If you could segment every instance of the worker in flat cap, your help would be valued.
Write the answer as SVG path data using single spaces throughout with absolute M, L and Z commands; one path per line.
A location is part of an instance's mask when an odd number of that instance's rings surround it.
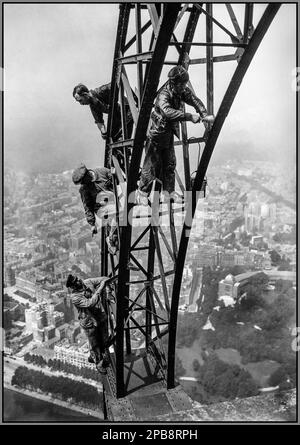
M 87 222 L 91 226 L 92 236 L 97 234 L 96 214 L 99 217 L 102 223 L 107 229 L 107 235 L 106 239 L 110 253 L 115 254 L 118 249 L 118 243 L 117 226 L 115 218 L 115 199 L 113 191 L 113 184 L 111 171 L 107 168 L 104 167 L 89 169 L 82 163 L 73 171 L 72 178 L 75 185 L 80 185 L 79 191 L 83 205 Z
M 175 177 L 176 159 L 174 147 L 174 134 L 179 138 L 179 121 L 189 121 L 195 124 L 207 120 L 211 122 L 213 117 L 208 117 L 207 111 L 203 103 L 192 91 L 188 86 L 189 75 L 185 68 L 181 66 L 175 66 L 168 72 L 168 80 L 158 93 L 154 105 L 154 109 L 151 114 L 151 124 L 146 144 L 146 154 L 141 174 L 137 196 L 137 204 L 148 206 L 148 197 L 151 191 L 153 181 L 157 178 L 161 180 L 165 199 L 174 202 L 181 202 L 182 198 L 175 191 Z M 196 111 L 195 115 L 183 111 L 182 106 L 184 103 L 193 106 Z
M 108 318 L 106 310 L 107 301 L 114 302 L 115 299 L 111 285 L 107 282 L 108 278 L 104 277 L 92 278 L 83 280 L 76 276 L 69 273 L 66 283 L 66 287 L 71 289 L 71 299 L 78 312 L 78 317 L 80 325 L 85 332 L 89 341 L 90 353 L 89 362 L 94 362 L 99 372 L 105 374 L 110 362 L 108 348 L 109 344 L 108 323 Z
M 104 119 L 104 114 L 109 114 L 110 110 L 111 92 L 112 92 L 111 83 L 106 84 L 94 89 L 90 89 L 85 85 L 80 83 L 73 88 L 73 97 L 80 105 L 88 105 L 103 139 L 107 140 L 107 128 Z M 125 96 L 124 101 L 124 129 L 125 135 L 123 135 L 121 112 L 121 108 L 119 102 L 116 106 L 114 114 L 112 118 L 110 136 L 113 143 L 123 138 L 131 139 L 133 127 L 133 119 L 128 100 Z M 117 158 L 122 169 L 125 170 L 125 166 L 124 151 L 119 148 L 115 148 L 113 153 Z M 131 94 L 136 107 L 138 103 L 137 97 L 133 90 L 131 90 Z M 131 152 L 130 148 L 126 147 L 126 155 L 130 156 Z M 108 161 L 110 164 L 112 152 L 109 150 Z

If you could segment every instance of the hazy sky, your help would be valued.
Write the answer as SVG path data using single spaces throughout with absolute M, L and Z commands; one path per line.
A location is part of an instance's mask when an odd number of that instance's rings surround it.
M 110 4 L 4 4 L 4 41 L 5 165 L 28 170 L 59 171 L 70 169 L 83 160 L 90 166 L 102 164 L 104 144 L 88 108 L 75 103 L 72 95 L 73 85 L 82 82 L 93 88 L 110 81 L 118 15 L 118 5 Z M 254 153 L 292 165 L 295 161 L 296 139 L 295 130 L 296 126 L 295 117 L 296 95 L 292 88 L 292 71 L 296 64 L 296 6 L 291 4 L 285 4 L 280 8 L 247 73 L 220 136 L 213 157 L 213 161 L 229 156 L 235 152 L 244 153 L 244 157 Z M 215 64 L 216 112 L 237 62 Z M 192 83 L 199 97 L 206 103 L 205 68 L 193 66 L 190 71 Z M 215 10 L 221 20 L 228 15 L 224 5 L 215 5 Z M 202 57 L 204 49 L 198 47 L 193 49 L 192 57 Z M 255 21 L 264 9 L 264 5 L 256 5 Z M 235 11 L 239 18 L 242 11 L 243 5 L 235 5 Z M 223 32 L 215 29 L 215 39 L 223 39 Z M 199 25 L 198 40 L 204 35 L 205 27 Z M 230 53 L 221 48 L 215 54 Z M 199 130 L 193 125 L 192 134 L 196 135 Z M 164 81 L 168 67 L 161 75 Z M 176 60 L 171 53 L 169 59 Z

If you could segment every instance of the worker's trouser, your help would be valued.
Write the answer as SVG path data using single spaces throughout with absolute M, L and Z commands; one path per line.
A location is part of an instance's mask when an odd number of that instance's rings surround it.
M 106 236 L 108 236 L 110 244 L 119 250 L 118 233 L 117 229 L 116 212 L 116 208 L 114 195 L 112 193 L 106 195 L 110 197 L 110 201 L 104 206 L 99 209 L 96 215 L 96 221 L 100 226 L 106 227 Z M 100 193 L 97 197 L 97 203 L 99 199 L 101 201 Z
M 86 335 L 87 335 L 91 352 L 94 354 L 97 364 L 101 360 L 106 349 L 108 345 L 108 333 L 107 314 L 103 313 L 100 320 L 97 320 L 98 322 L 97 326 L 94 326 L 90 328 L 85 328 Z
M 156 178 L 161 180 L 163 185 L 163 190 L 172 193 L 175 188 L 175 177 L 176 159 L 174 147 L 173 132 L 169 131 L 162 135 L 150 137 L 147 141 L 146 148 L 146 154 L 141 174 L 139 189 L 144 192 L 150 195 L 153 180 Z

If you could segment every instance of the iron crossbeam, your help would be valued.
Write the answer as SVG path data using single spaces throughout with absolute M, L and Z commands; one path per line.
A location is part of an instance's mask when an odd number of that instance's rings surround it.
M 190 137 L 192 138 L 188 138 L 187 141 L 189 145 L 192 144 L 200 142 L 205 142 L 205 141 L 204 137 L 196 137 L 198 138 Z M 181 140 L 174 142 L 174 146 L 181 146 L 183 143 L 183 141 Z
M 139 325 L 139 327 L 143 329 L 147 329 L 149 327 L 151 329 L 153 327 L 161 326 L 165 326 L 169 324 L 170 323 L 167 322 L 163 323 L 155 323 L 143 325 Z M 131 326 L 126 329 L 132 330 L 136 330 L 139 329 L 139 328 L 135 326 Z M 146 337 L 147 339 L 147 336 Z
M 131 147 L 133 144 L 133 139 L 128 139 L 128 140 L 113 142 L 112 141 L 109 145 L 111 149 L 122 148 L 127 147 Z
M 134 256 L 131 252 L 130 254 L 130 257 L 135 264 L 136 264 L 140 271 L 144 273 L 145 276 L 147 276 L 147 272 L 139 262 Z
M 225 5 L 227 9 L 234 27 L 237 35 L 240 40 L 243 38 L 243 34 L 242 33 L 237 19 L 232 6 L 230 3 L 225 3 Z
M 161 277 L 162 287 L 165 304 L 165 306 L 168 312 L 170 311 L 169 297 L 167 287 L 166 279 L 164 269 L 163 260 L 160 245 L 158 234 L 158 230 L 157 227 L 152 227 L 152 230 L 154 238 L 156 253 L 157 253 L 158 265 Z
M 221 42 L 217 43 L 210 42 L 212 43 L 204 42 L 188 42 L 182 41 L 180 42 L 176 42 L 177 45 L 184 45 L 188 44 L 191 46 L 197 46 L 201 47 L 205 46 L 220 47 L 231 47 L 244 48 L 248 45 L 245 43 L 223 43 Z M 174 45 L 174 43 L 172 42 L 170 42 L 170 46 Z
M 131 251 L 136 251 L 149 250 L 149 246 L 143 246 L 139 247 L 131 248 Z
M 136 33 L 128 42 L 124 47 L 124 51 L 127 51 L 135 42 L 137 37 Z M 146 22 L 146 24 L 141 27 L 140 33 L 141 35 L 151 26 L 151 22 L 150 20 Z
M 133 281 L 129 281 L 125 284 L 129 285 L 132 284 L 141 284 L 146 283 L 144 282 L 148 280 L 131 280 Z M 155 281 L 161 279 L 161 274 L 154 276 L 153 277 L 151 281 Z M 169 276 L 173 274 L 176 271 L 172 270 L 164 273 L 164 276 Z
M 206 15 L 209 16 L 214 23 L 228 35 L 229 35 L 232 41 L 233 42 L 240 43 L 238 37 L 233 34 L 224 26 L 217 20 L 211 15 L 202 7 L 198 4 L 194 5 Z M 206 4 L 209 5 L 209 4 L 210 3 Z
M 122 67 L 121 77 L 124 88 L 126 92 L 131 113 L 135 124 L 136 124 L 138 117 L 138 110 L 134 99 L 133 92 L 130 86 L 125 68 L 126 67 Z
M 163 321 L 166 325 L 168 322 L 168 320 L 166 320 L 160 316 L 156 314 L 156 312 L 151 308 L 149 309 L 146 304 L 146 306 L 140 305 L 142 304 L 137 303 L 138 299 L 145 293 L 147 289 L 145 287 L 138 295 L 133 301 L 131 298 L 128 298 L 128 302 L 130 302 L 132 303 L 129 308 L 129 309 L 131 312 L 130 316 L 134 311 L 141 310 L 146 312 L 147 313 L 148 312 L 153 315 L 156 315 L 156 317 Z M 133 309 L 134 306 L 137 306 L 137 309 Z M 162 305 L 161 307 L 165 312 L 165 307 L 164 309 Z
M 138 244 L 141 240 L 146 234 L 150 229 L 150 223 L 142 232 L 135 241 L 131 247 L 131 250 L 133 250 Z
M 151 60 L 153 53 L 153 51 L 147 51 L 149 52 L 139 53 L 134 55 L 119 57 L 118 60 L 120 64 L 124 64 L 133 63 L 140 62 L 138 63 L 145 62 Z
M 233 54 L 219 56 L 215 56 L 213 57 L 213 61 L 214 63 L 218 62 L 222 62 L 233 61 L 238 59 L 238 55 L 235 53 Z M 207 58 L 206 57 L 204 58 L 191 59 L 190 61 L 190 65 L 201 64 L 207 63 Z

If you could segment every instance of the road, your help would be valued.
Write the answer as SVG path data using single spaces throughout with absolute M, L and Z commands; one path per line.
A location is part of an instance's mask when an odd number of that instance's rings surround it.
M 5 357 L 4 368 L 4 382 L 11 384 L 11 379 L 16 369 L 21 366 L 25 366 L 29 369 L 42 372 L 48 376 L 62 376 L 73 380 L 80 381 L 95 387 L 101 392 L 102 390 L 102 382 L 97 382 L 93 380 L 86 379 L 80 376 L 77 376 L 59 371 L 53 371 L 46 367 L 40 367 L 31 363 L 29 363 L 18 357 L 14 358 L 9 357 Z
M 52 376 L 56 376 L 61 375 L 65 377 L 71 378 L 74 380 L 80 380 L 90 385 L 94 386 L 98 389 L 99 393 L 99 397 L 101 397 L 102 387 L 102 383 L 94 382 L 90 380 L 84 379 L 78 376 L 71 376 L 61 372 L 56 371 L 52 372 L 48 369 L 39 367 L 30 363 L 28 363 L 23 360 L 19 358 L 14 359 L 10 357 L 5 357 L 4 364 L 4 387 L 41 400 L 48 402 L 76 411 L 86 414 L 86 415 L 95 417 L 103 420 L 103 415 L 102 410 L 94 410 L 90 408 L 86 408 L 75 404 L 57 399 L 48 394 L 30 391 L 23 388 L 19 388 L 11 385 L 11 380 L 14 373 L 16 369 L 20 366 L 25 366 L 30 369 L 35 370 L 42 371 L 45 375 Z
M 27 299 L 23 297 L 19 296 L 14 293 L 17 289 L 14 285 L 13 287 L 8 287 L 4 288 L 3 292 L 5 295 L 5 293 L 15 300 L 25 305 L 28 303 L 30 307 L 35 305 L 37 303 L 34 303 Z

